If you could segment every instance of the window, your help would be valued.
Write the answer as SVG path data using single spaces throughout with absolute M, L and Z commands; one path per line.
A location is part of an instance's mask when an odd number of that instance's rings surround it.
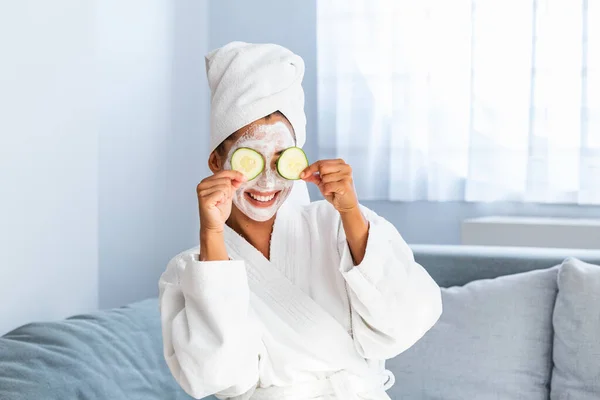
M 600 204 L 600 0 L 461 0 L 345 1 L 319 0 L 318 6 L 318 75 L 319 151 L 322 158 L 343 158 L 353 166 L 357 189 L 362 199 L 453 201 L 520 201 L 550 203 Z

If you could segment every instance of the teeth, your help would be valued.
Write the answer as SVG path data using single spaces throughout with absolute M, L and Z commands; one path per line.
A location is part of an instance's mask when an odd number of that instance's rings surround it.
M 265 202 L 271 201 L 275 196 L 275 194 L 273 194 L 269 196 L 262 196 L 249 193 L 250 196 L 254 199 L 258 201 Z

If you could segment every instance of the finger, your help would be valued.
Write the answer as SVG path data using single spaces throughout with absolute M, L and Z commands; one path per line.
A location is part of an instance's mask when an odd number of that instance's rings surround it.
M 320 175 L 323 176 L 327 174 L 337 173 L 342 172 L 351 173 L 351 168 L 348 164 L 335 162 L 336 163 L 324 163 L 320 166 L 319 171 Z
M 205 199 L 205 200 L 207 204 L 216 206 L 227 201 L 227 196 L 223 191 L 219 190 L 208 195 Z
M 306 182 L 309 183 L 313 183 L 316 185 L 320 185 L 321 183 L 321 178 L 318 174 L 314 174 L 304 178 L 305 183 Z
M 200 203 L 200 209 L 204 208 L 218 205 L 230 200 L 225 192 L 221 190 L 217 190 L 203 197 Z
M 223 178 L 223 177 L 242 182 L 246 182 L 247 180 L 246 176 L 242 173 L 238 171 L 234 170 L 223 170 L 214 174 L 212 178 L 218 179 L 219 178 Z
M 231 185 L 234 183 L 232 182 L 238 182 L 235 180 L 230 179 L 232 178 L 223 177 L 221 178 L 215 178 L 202 183 L 201 188 L 203 189 L 207 189 L 211 187 L 224 184 Z
M 244 182 L 236 180 L 232 180 L 231 183 L 234 188 L 237 189 L 241 186 Z
M 319 168 L 322 163 L 322 161 L 318 161 L 314 163 L 305 168 L 300 175 L 301 179 L 304 179 L 311 176 L 319 171 Z
M 334 160 L 320 160 L 307 167 L 301 174 L 302 179 L 318 172 L 321 174 L 341 171 L 345 166 L 350 167 L 344 161 L 340 159 Z
M 314 163 L 319 163 L 320 165 L 333 164 L 346 164 L 344 160 L 342 159 L 322 159 L 324 160 L 319 160 L 316 162 Z
M 222 183 L 217 185 L 215 185 L 204 189 L 200 192 L 201 196 L 203 194 L 209 194 L 217 190 L 222 190 L 227 193 L 232 191 L 233 186 L 229 183 Z
M 322 161 L 322 165 L 347 165 L 347 163 L 342 159 L 330 159 L 328 160 L 320 160 Z
M 221 184 L 223 185 L 217 185 L 210 188 L 205 189 L 200 192 L 200 197 L 205 198 L 216 192 L 223 192 L 226 196 L 227 197 L 231 197 L 233 193 L 233 190 L 231 185 L 225 184 Z
M 340 181 L 350 177 L 349 173 L 347 172 L 337 172 L 333 173 L 323 174 L 321 176 L 321 180 L 323 183 L 327 183 Z
M 225 176 L 227 177 L 215 175 L 212 176 L 204 180 L 198 185 L 197 190 L 199 192 L 214 186 L 222 184 L 228 184 L 233 185 L 237 188 L 245 182 Z
M 322 193 L 325 195 L 333 194 L 334 193 L 342 195 L 346 193 L 348 190 L 348 186 L 346 182 L 347 181 L 338 181 L 336 182 L 324 183 L 322 186 Z

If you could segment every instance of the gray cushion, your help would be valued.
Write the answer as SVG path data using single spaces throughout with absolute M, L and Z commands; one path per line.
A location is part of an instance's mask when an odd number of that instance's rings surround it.
M 555 365 L 553 371 L 551 399 L 556 400 L 570 399 L 585 400 L 600 399 L 600 266 L 588 264 L 576 259 L 568 259 L 562 264 L 558 278 L 558 293 L 553 320 L 555 330 L 553 359 Z
M 394 359 L 388 360 L 387 365 L 396 375 L 396 383 L 389 393 L 393 399 L 436 399 L 455 400 L 473 399 L 482 400 L 495 399 L 502 400 L 513 399 L 536 400 L 548 400 L 552 363 L 552 314 L 557 291 L 557 267 L 473 282 L 461 287 L 442 289 L 444 311 L 438 323 L 415 345 Z
M 13 331 L 0 338 L 0 400 L 21 400 L 44 399 L 68 400 L 72 399 L 87 400 L 139 400 L 192 399 L 176 383 L 169 371 L 162 354 L 162 340 L 157 299 L 150 299 L 121 308 L 73 317 L 64 321 L 28 324 Z

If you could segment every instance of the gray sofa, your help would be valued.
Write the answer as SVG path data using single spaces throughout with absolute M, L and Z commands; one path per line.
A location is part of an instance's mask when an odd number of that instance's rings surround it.
M 594 272 L 600 268 L 569 259 L 561 266 L 566 257 L 575 257 L 592 264 L 600 264 L 600 252 L 563 250 L 412 245 L 418 263 L 426 268 L 443 289 L 444 313 L 437 325 L 409 350 L 387 363 L 396 376 L 396 385 L 388 392 L 393 399 L 579 399 L 600 399 L 600 275 Z M 149 299 L 123 307 L 70 318 L 63 321 L 34 323 L 18 328 L 0 338 L 0 400 L 80 399 L 139 400 L 190 399 L 174 381 L 163 359 L 157 299 Z M 582 279 L 578 274 L 580 270 L 589 274 Z

